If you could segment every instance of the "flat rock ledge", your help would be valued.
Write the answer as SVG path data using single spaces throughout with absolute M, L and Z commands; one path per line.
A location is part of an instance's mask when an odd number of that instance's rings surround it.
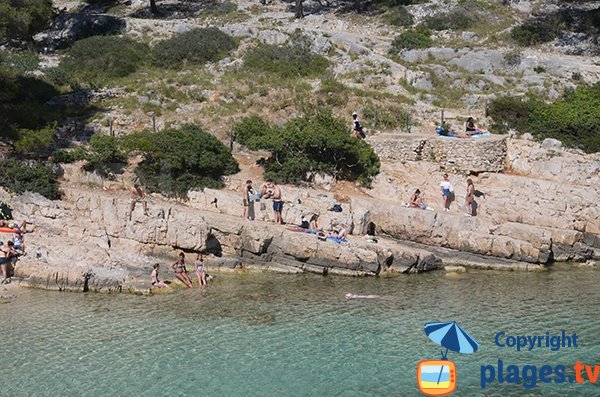
M 179 251 L 187 252 L 188 263 L 192 264 L 195 252 L 204 252 L 210 273 L 264 271 L 294 275 L 307 273 L 338 276 L 391 276 L 441 269 L 447 266 L 460 266 L 471 269 L 523 270 L 528 271 L 544 270 L 551 261 L 552 236 L 538 233 L 532 235 L 519 225 L 498 227 L 479 219 L 439 214 L 374 203 L 353 203 L 354 228 L 377 221 L 378 243 L 371 243 L 359 236 L 350 236 L 348 244 L 320 241 L 312 234 L 293 231 L 288 227 L 260 221 L 245 221 L 231 214 L 213 212 L 168 201 L 152 200 L 148 218 L 137 208 L 132 221 L 127 220 L 128 199 L 100 190 L 65 190 L 65 201 L 50 201 L 38 195 L 28 193 L 18 196 L 0 195 L 0 199 L 9 203 L 18 219 L 28 219 L 35 227 L 35 231 L 26 236 L 28 255 L 21 258 L 16 266 L 16 274 L 25 286 L 62 291 L 128 292 L 139 294 L 166 293 L 177 289 L 179 285 L 174 280 L 168 289 L 150 288 L 149 274 L 154 263 L 161 263 L 162 279 L 174 279 L 169 269 Z

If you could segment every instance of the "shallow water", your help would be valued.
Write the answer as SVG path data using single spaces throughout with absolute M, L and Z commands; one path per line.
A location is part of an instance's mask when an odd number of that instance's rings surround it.
M 480 367 L 503 359 L 506 365 L 573 365 L 578 359 L 587 364 L 600 364 L 600 325 L 597 309 L 600 298 L 600 271 L 559 267 L 544 273 L 502 272 L 477 272 L 450 277 L 441 272 L 389 279 L 275 275 L 271 274 L 221 275 L 204 291 L 197 289 L 159 296 L 80 294 L 25 290 L 13 302 L 0 306 L 0 332 L 1 396 L 418 396 L 415 373 L 419 360 L 439 358 L 440 348 L 423 333 L 423 324 L 432 321 L 456 321 L 482 345 L 475 354 L 466 355 L 450 352 L 447 356 L 457 364 L 458 396 L 598 396 L 600 388 L 590 384 L 541 384 L 526 390 L 522 384 L 493 383 L 483 390 L 480 385 Z M 500 330 L 512 335 L 557 334 L 577 332 L 579 347 L 554 352 L 540 348 L 525 353 L 494 346 L 494 337 Z M 378 294 L 382 298 L 369 300 L 345 300 L 344 294 L 350 291 L 361 294 Z

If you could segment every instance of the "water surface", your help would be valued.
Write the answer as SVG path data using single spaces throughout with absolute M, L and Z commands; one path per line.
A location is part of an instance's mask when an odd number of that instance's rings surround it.
M 449 277 L 443 272 L 394 278 L 347 278 L 306 275 L 297 276 L 266 274 L 221 275 L 204 291 L 196 288 L 170 295 L 150 296 L 83 294 L 25 290 L 10 304 L 0 305 L 0 332 L 1 396 L 419 396 L 414 373 L 420 359 L 439 359 L 440 349 L 424 335 L 423 324 L 432 321 L 456 321 L 481 343 L 480 350 L 471 356 L 449 352 L 449 358 L 457 364 L 458 396 L 600 396 L 600 388 L 589 384 L 541 384 L 527 391 L 521 384 L 493 384 L 484 390 L 480 386 L 480 365 L 496 364 L 499 358 L 516 365 L 571 365 L 577 360 L 600 365 L 600 325 L 597 309 L 600 298 L 600 271 L 557 267 L 550 272 L 536 273 L 512 272 L 478 272 Z M 577 331 L 580 347 L 553 352 L 546 348 L 523 353 L 494 346 L 494 337 L 499 330 L 511 335 L 557 333 Z M 378 295 L 383 298 L 368 300 L 346 300 L 343 295 L 348 292 Z

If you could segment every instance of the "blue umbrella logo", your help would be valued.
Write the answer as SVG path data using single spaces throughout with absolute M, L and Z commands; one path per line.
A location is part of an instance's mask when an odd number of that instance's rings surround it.
M 470 354 L 476 352 L 479 347 L 479 343 L 459 326 L 454 322 L 436 322 L 434 323 L 427 323 L 424 327 L 425 332 L 432 341 L 446 348 L 446 352 L 442 352 L 442 359 L 446 361 L 448 350 L 449 350 L 465 354 Z
M 420 391 L 424 394 L 432 396 L 438 396 L 452 393 L 456 387 L 456 367 L 454 363 L 448 360 L 447 355 L 449 350 L 465 354 L 471 354 L 478 350 L 479 344 L 477 341 L 454 322 L 436 322 L 425 324 L 424 328 L 425 332 L 430 339 L 446 349 L 441 350 L 441 360 L 424 360 L 420 362 L 417 368 L 417 379 Z

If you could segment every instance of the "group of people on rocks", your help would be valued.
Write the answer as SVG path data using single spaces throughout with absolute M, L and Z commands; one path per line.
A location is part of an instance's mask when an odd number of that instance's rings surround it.
M 182 251 L 178 256 L 178 260 L 171 265 L 174 272 L 175 277 L 181 281 L 186 287 L 191 288 L 193 287 L 192 279 L 190 276 L 185 264 L 185 255 Z M 200 287 L 207 287 L 206 266 L 204 258 L 202 254 L 197 254 L 195 262 L 195 272 L 198 279 L 198 283 Z M 153 267 L 151 275 L 152 285 L 153 287 L 162 288 L 167 286 L 168 284 L 160 280 L 158 273 L 160 266 L 157 262 Z
M 443 203 L 443 212 L 449 212 L 452 199 L 454 196 L 454 190 L 449 178 L 448 174 L 444 174 L 439 186 L 441 190 Z M 465 200 L 464 204 L 465 216 L 472 216 L 476 215 L 475 210 L 475 187 L 472 179 L 468 178 L 466 182 L 467 183 Z M 420 189 L 416 189 L 410 199 L 409 207 L 416 208 L 434 210 L 426 204 L 425 204 L 423 196 Z
M 6 242 L 0 241 L 0 270 L 2 274 L 2 278 L 0 284 L 6 284 L 10 283 L 16 260 L 21 256 L 26 255 L 25 250 L 24 235 L 26 232 L 27 222 L 23 221 L 19 223 L 12 221 L 0 219 L 0 228 L 4 228 L 11 229 L 13 234 L 12 239 Z
M 254 189 L 252 180 L 247 180 L 242 190 L 243 194 L 243 219 L 252 220 L 255 218 L 254 209 L 254 204 L 264 199 L 271 199 L 274 217 L 274 223 L 279 224 L 284 224 L 282 216 L 283 206 L 284 202 L 281 188 L 271 179 L 267 179 L 260 187 L 258 191 Z

